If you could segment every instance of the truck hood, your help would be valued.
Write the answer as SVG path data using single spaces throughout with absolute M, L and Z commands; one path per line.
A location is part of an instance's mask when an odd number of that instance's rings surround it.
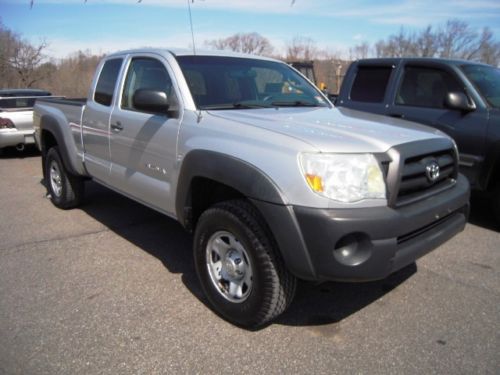
M 384 152 L 397 145 L 405 143 L 442 137 L 443 133 L 435 129 L 414 123 L 384 116 L 371 114 L 344 108 L 316 108 L 281 108 L 241 110 L 208 111 L 208 115 L 248 126 L 255 127 L 282 134 L 302 141 L 322 152 L 358 153 L 377 152 Z

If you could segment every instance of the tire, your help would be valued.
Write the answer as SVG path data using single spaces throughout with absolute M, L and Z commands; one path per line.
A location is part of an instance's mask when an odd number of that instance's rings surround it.
M 245 328 L 255 328 L 266 324 L 286 310 L 294 297 L 296 285 L 296 279 L 286 268 L 275 243 L 258 211 L 249 203 L 243 200 L 235 200 L 217 204 L 206 210 L 199 218 L 194 237 L 194 256 L 196 271 L 202 287 L 213 309 L 229 322 Z
M 84 182 L 82 178 L 77 176 L 71 175 L 67 170 L 62 162 L 57 145 L 48 150 L 45 160 L 45 174 L 44 174 L 47 191 L 53 204 L 58 207 L 64 209 L 74 208 L 81 204 L 84 194 Z

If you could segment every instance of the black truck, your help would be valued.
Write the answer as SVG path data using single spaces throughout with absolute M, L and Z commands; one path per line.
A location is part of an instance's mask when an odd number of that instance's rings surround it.
M 496 214 L 497 221 L 500 225 L 500 69 L 487 65 L 469 61 L 428 58 L 377 58 L 359 60 L 352 63 L 348 70 L 335 103 L 337 107 L 345 107 L 421 123 L 434 127 L 451 136 L 456 142 L 460 155 L 460 170 L 469 180 L 473 189 L 487 192 Z

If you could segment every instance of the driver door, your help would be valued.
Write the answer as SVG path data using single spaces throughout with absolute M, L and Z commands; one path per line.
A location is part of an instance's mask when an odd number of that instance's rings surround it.
M 112 184 L 124 193 L 150 206 L 168 214 L 175 212 L 173 202 L 171 185 L 172 173 L 176 159 L 176 146 L 179 123 L 179 106 L 177 100 L 178 96 L 172 82 L 166 63 L 153 56 L 130 57 L 130 59 L 121 95 L 121 102 L 116 107 L 111 117 L 110 151 L 112 164 L 111 171 Z M 140 89 L 164 91 L 169 99 L 169 110 L 165 113 L 157 113 L 140 110 L 134 107 L 134 93 Z

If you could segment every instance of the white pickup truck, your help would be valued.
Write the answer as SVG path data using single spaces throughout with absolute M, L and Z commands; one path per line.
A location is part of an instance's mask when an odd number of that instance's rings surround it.
M 35 100 L 41 97 L 46 97 L 51 95 L 51 93 L 43 90 L 31 89 L 4 89 L 0 91 L 0 152 L 6 147 L 10 147 L 15 146 L 18 151 L 24 150 L 25 145 L 34 144 L 33 111 Z
M 52 201 L 59 208 L 70 208 L 82 203 L 85 180 L 92 179 L 177 220 L 187 229 L 194 232 L 194 260 L 202 288 L 214 309 L 229 322 L 246 327 L 262 326 L 284 311 L 293 299 L 297 279 L 355 281 L 381 279 L 409 264 L 463 230 L 468 214 L 469 186 L 465 178 L 458 173 L 457 152 L 454 142 L 437 130 L 400 120 L 333 107 L 326 97 L 295 69 L 280 61 L 259 57 L 219 52 L 190 53 L 186 51 L 146 49 L 121 52 L 105 57 L 98 67 L 88 98 L 79 101 L 61 100 L 37 100 L 34 113 L 37 145 L 41 149 L 45 182 Z

